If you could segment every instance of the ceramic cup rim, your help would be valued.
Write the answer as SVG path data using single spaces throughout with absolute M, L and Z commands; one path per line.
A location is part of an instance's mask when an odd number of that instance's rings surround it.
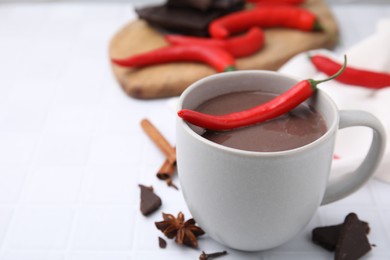
M 183 128 L 186 133 L 200 142 L 212 148 L 226 153 L 251 157 L 282 156 L 286 156 L 297 153 L 303 152 L 321 144 L 331 137 L 338 127 L 339 117 L 339 110 L 337 106 L 330 96 L 320 89 L 317 89 L 317 95 L 327 103 L 331 108 L 332 115 L 331 116 L 332 119 L 331 124 L 327 125 L 327 132 L 314 141 L 305 145 L 292 149 L 279 151 L 265 152 L 251 151 L 228 147 L 221 144 L 215 143 L 201 136 L 194 131 L 182 118 L 178 117 L 178 125 Z M 181 109 L 186 98 L 190 96 L 193 91 L 206 82 L 210 80 L 216 80 L 227 77 L 234 77 L 242 75 L 259 74 L 277 77 L 284 77 L 297 82 L 301 81 L 298 78 L 287 74 L 273 71 L 263 70 L 239 70 L 241 71 L 236 71 L 220 73 L 207 76 L 193 83 L 183 91 L 179 98 L 177 106 L 177 112 Z

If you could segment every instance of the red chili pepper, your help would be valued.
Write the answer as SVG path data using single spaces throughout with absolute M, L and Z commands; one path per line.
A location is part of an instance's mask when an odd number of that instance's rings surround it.
M 254 26 L 261 27 L 283 27 L 297 29 L 305 31 L 309 31 L 320 30 L 321 28 L 316 16 L 311 12 L 302 8 L 291 6 L 263 6 L 265 7 L 235 12 L 216 19 L 209 25 L 209 33 L 214 38 L 227 38 L 229 35 L 244 31 Z
M 172 62 L 187 61 L 203 62 L 208 64 L 215 68 L 219 72 L 235 70 L 235 61 L 231 54 L 221 48 L 197 45 L 191 44 L 193 45 L 177 45 L 164 47 L 144 53 L 136 55 L 123 59 L 112 59 L 112 63 L 125 67 L 141 67 Z
M 390 86 L 390 74 L 382 72 L 380 72 L 365 70 L 352 67 L 348 66 L 345 70 L 341 76 L 337 78 L 337 81 L 347 84 L 352 85 L 360 86 L 373 89 L 378 89 Z M 317 54 L 309 57 L 316 68 L 320 71 L 328 75 L 332 75 L 335 71 L 339 70 L 342 65 L 329 58 L 319 54 Z
M 268 4 L 272 5 L 274 4 L 278 5 L 282 4 L 287 5 L 299 5 L 304 3 L 306 1 L 304 0 L 246 0 L 246 2 L 251 3 L 260 4 L 260 5 L 264 4 Z
M 206 46 L 218 47 L 224 49 L 233 55 L 233 56 L 238 58 L 248 56 L 255 53 L 263 47 L 264 43 L 264 34 L 262 29 L 256 27 L 252 27 L 248 32 L 243 35 L 238 36 L 225 39 L 204 38 L 200 37 L 195 37 L 180 35 L 169 34 L 165 36 L 166 41 L 174 45 L 178 44 L 182 45 L 193 44 L 197 45 Z
M 216 131 L 233 129 L 263 122 L 270 119 L 275 118 L 284 114 L 296 107 L 311 96 L 317 90 L 317 85 L 323 82 L 328 81 L 339 76 L 342 73 L 346 66 L 346 56 L 345 58 L 344 65 L 337 73 L 326 79 L 320 80 L 307 79 L 299 82 L 282 94 L 271 100 L 265 103 L 243 111 L 231 113 L 223 115 L 214 115 L 201 113 L 193 110 L 185 109 L 178 111 L 178 116 L 188 122 L 197 126 Z

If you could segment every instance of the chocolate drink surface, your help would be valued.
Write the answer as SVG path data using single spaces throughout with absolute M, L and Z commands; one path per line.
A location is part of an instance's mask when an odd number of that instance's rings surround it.
M 322 136 L 327 130 L 326 122 L 318 111 L 304 103 L 293 110 L 282 116 L 259 124 L 227 131 L 215 131 L 207 130 L 201 135 L 205 138 L 211 141 L 225 146 L 242 150 L 262 152 L 271 152 L 288 150 L 300 147 L 310 143 Z M 208 114 L 220 115 L 244 110 L 266 102 L 277 96 L 275 94 L 256 91 L 247 91 L 225 94 L 206 101 L 197 107 L 196 110 Z

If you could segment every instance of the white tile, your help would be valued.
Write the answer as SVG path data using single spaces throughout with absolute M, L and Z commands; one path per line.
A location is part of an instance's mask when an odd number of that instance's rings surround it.
M 0 248 L 2 247 L 4 238 L 8 229 L 12 216 L 14 209 L 11 207 L 0 207 Z
M 47 111 L 46 105 L 41 103 L 33 102 L 16 102 L 7 105 L 0 110 L 0 131 L 25 132 L 36 132 L 40 131 L 43 127 L 45 122 Z
M 15 203 L 18 199 L 24 183 L 28 168 L 24 166 L 18 166 L 0 166 L 0 203 Z
M 96 106 L 82 105 L 64 105 L 53 107 L 50 111 L 47 119 L 46 132 L 56 134 L 90 134 L 93 130 L 95 126 Z
M 23 78 L 36 79 L 55 79 L 59 77 L 63 68 L 66 63 L 67 53 L 71 46 L 71 39 L 66 40 L 62 39 L 58 40 L 54 39 L 49 39 L 51 40 L 43 39 L 35 42 L 30 53 L 24 58 L 23 63 L 20 64 L 20 70 L 19 77 Z
M 301 231 L 289 241 L 285 244 L 280 246 L 276 250 L 280 252 L 299 252 L 316 253 L 320 248 L 311 241 L 311 236 L 312 230 L 316 227 L 320 226 L 320 220 L 318 214 L 317 214 L 315 215 L 314 215 L 310 222 L 304 227 L 302 231 Z
M 65 259 L 68 260 L 130 260 L 131 258 L 128 254 L 124 253 L 72 253 Z
M 2 78 L 1 80 L 0 78 L 0 106 L 4 105 L 8 100 L 9 93 L 10 93 L 14 84 L 15 83 L 11 80 L 6 80 Z M 0 61 L 0 70 L 2 66 Z
M 3 260 L 64 260 L 64 255 L 59 253 L 43 252 L 23 252 L 13 251 L 9 251 L 5 253 L 1 255 L 0 254 L 0 259 Z
M 376 180 L 372 180 L 369 184 L 374 197 L 377 204 L 382 207 L 389 207 L 390 205 L 390 200 L 389 196 L 390 184 L 385 182 Z
M 49 105 L 52 101 L 52 97 L 54 94 L 59 83 L 55 80 L 42 79 L 42 80 L 23 79 L 13 80 L 14 83 L 9 93 L 9 98 L 10 102 L 38 102 L 41 104 Z
M 78 250 L 78 249 L 89 250 L 129 250 L 132 246 L 132 242 L 134 226 L 134 211 L 132 208 L 118 207 L 83 207 L 79 213 L 75 228 L 75 232 L 72 241 L 72 248 Z
M 70 208 L 62 208 L 58 207 L 54 208 L 41 207 L 37 208 L 19 208 L 15 213 L 14 219 L 6 241 L 8 241 L 7 246 L 10 249 L 43 249 L 47 250 L 60 249 L 64 249 L 67 244 L 68 236 L 73 217 L 73 210 Z
M 39 138 L 38 134 L 17 133 L 9 132 L 0 132 L 0 164 L 25 164 L 29 162 L 31 158 L 37 142 Z
M 332 204 L 333 206 L 338 207 L 343 207 L 343 205 L 347 205 L 366 206 L 371 206 L 375 205 L 375 202 L 368 184 L 364 184 L 360 189 L 348 196 L 340 200 L 333 203 Z
M 168 251 L 163 249 L 159 249 L 158 251 L 151 251 L 153 252 L 143 251 L 137 252 L 135 256 L 135 259 L 140 260 L 163 259 L 178 260 L 195 259 L 199 259 L 199 257 L 201 253 L 201 251 L 196 250 L 189 248 L 182 248 L 181 250 L 177 250 L 177 252 Z M 221 260 L 229 260 L 228 258 L 224 256 Z M 232 259 L 231 257 L 230 260 Z
M 386 238 L 387 246 L 387 253 L 390 254 L 390 210 L 389 208 L 387 209 L 382 211 L 381 213 L 381 217 L 383 225 L 384 225 L 384 229 L 381 231 L 385 233 L 384 235 L 387 239 Z
M 140 149 L 142 148 L 142 144 L 137 136 L 131 135 L 103 135 L 101 136 L 95 136 L 92 141 L 90 155 L 88 163 L 91 164 L 128 164 L 132 165 L 140 161 L 141 156 Z
M 328 260 L 332 259 L 332 254 L 328 252 L 322 252 L 320 248 L 317 252 L 313 253 L 308 253 L 304 252 L 300 253 L 290 253 L 272 252 L 268 252 L 264 253 L 264 255 L 262 259 L 267 260 L 282 260 L 286 259 L 297 260 L 310 260 L 314 259 L 319 260 Z
M 109 108 L 104 107 L 99 110 L 99 120 L 97 128 L 97 133 L 102 134 L 130 134 L 140 136 L 144 135 L 143 131 L 140 125 L 141 120 L 143 119 L 145 115 L 144 113 L 135 111 L 130 113 L 127 109 Z
M 134 205 L 138 202 L 139 194 L 137 181 L 138 183 L 139 168 L 137 164 L 131 166 L 111 165 L 113 166 L 97 166 L 95 167 L 91 166 L 87 168 L 87 174 L 89 176 L 85 194 L 85 202 L 90 203 L 124 203 L 128 205 Z
M 85 136 L 79 135 L 52 135 L 46 134 L 42 139 L 37 151 L 35 161 L 37 164 L 56 165 L 84 165 L 86 162 L 89 150 L 90 144 L 90 136 L 84 135 Z
M 62 72 L 61 81 L 57 90 L 53 98 L 55 104 L 62 104 L 85 105 L 95 105 L 99 104 L 102 96 L 101 89 L 102 89 L 100 80 L 99 79 L 99 74 L 95 74 L 89 75 L 82 72 L 87 68 L 94 65 L 88 62 L 83 62 L 77 59 L 66 64 Z M 88 73 L 93 73 L 92 72 L 88 70 L 87 74 Z
M 75 166 L 47 167 L 39 167 L 34 168 L 29 176 L 28 180 L 23 193 L 22 202 L 29 203 L 75 203 L 79 197 L 82 181 L 84 177 L 84 168 Z

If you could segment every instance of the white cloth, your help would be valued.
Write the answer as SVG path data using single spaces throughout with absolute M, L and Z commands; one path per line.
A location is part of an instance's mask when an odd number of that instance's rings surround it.
M 330 95 L 334 100 L 340 109 L 358 109 L 368 111 L 375 115 L 382 122 L 386 129 L 387 139 L 390 139 L 390 87 L 379 90 L 371 90 L 361 87 L 342 84 L 333 80 L 319 85 L 319 87 Z M 348 65 L 358 68 L 385 72 L 390 74 L 390 19 L 385 19 L 378 22 L 376 31 L 373 35 L 362 41 L 345 52 L 348 58 Z M 370 131 L 364 128 L 358 127 L 339 131 L 337 139 L 335 153 L 341 158 L 334 160 L 332 174 L 336 175 L 354 170 L 365 155 L 371 140 Z M 301 78 L 309 78 L 318 79 L 325 78 L 327 75 L 318 72 L 309 60 L 306 53 L 301 53 L 294 57 L 279 69 L 279 72 Z M 384 157 L 382 162 L 375 174 L 376 177 L 390 183 L 390 143 L 388 140 Z M 336 55 L 330 51 L 321 49 L 309 52 L 314 54 L 319 52 L 342 63 L 344 57 Z

